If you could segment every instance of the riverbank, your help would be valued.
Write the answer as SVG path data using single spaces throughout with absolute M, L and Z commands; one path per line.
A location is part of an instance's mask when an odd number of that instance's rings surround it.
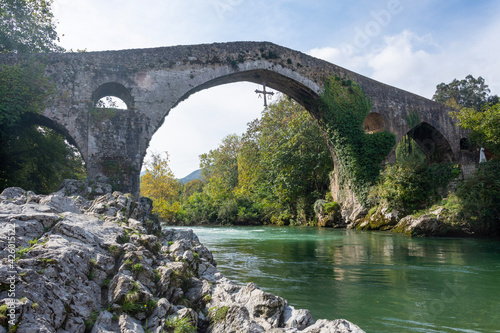
M 136 202 L 130 196 L 117 192 L 111 193 L 108 185 L 68 181 L 59 192 L 45 196 L 15 188 L 5 189 L 0 196 L 0 247 L 2 260 L 0 266 L 0 332 L 31 332 L 35 331 L 58 332 L 172 332 L 183 327 L 186 332 L 243 332 L 363 332 L 359 327 L 345 320 L 314 320 L 308 310 L 299 310 L 289 305 L 285 299 L 263 291 L 253 283 L 241 286 L 227 279 L 218 271 L 211 252 L 199 242 L 198 237 L 190 230 L 163 230 L 151 214 L 151 201 L 143 198 Z M 89 200 L 85 196 L 99 194 L 95 199 Z
M 447 204 L 447 200 L 443 200 L 444 203 L 437 204 L 428 209 L 416 213 L 411 215 L 406 215 L 395 209 L 390 209 L 387 205 L 383 203 L 375 208 L 371 213 L 348 224 L 347 228 L 367 231 L 372 230 L 385 231 L 404 234 L 413 237 L 493 237 L 497 238 L 500 236 L 495 228 L 487 227 L 483 224 L 475 221 L 467 220 L 455 207 L 451 207 Z M 490 225 L 498 225 L 498 222 L 492 221 Z M 455 199 L 452 195 L 449 201 Z M 498 219 L 498 217 L 492 217 L 492 219 Z

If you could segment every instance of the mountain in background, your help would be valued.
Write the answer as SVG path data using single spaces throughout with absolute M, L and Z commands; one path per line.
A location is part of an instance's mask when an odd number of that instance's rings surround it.
M 196 170 L 191 173 L 183 178 L 179 179 L 179 181 L 183 184 L 195 179 L 201 179 L 201 169 L 197 169 L 199 170 Z M 143 171 L 140 173 L 140 177 L 142 177 L 146 172 L 147 171 Z
M 197 169 L 199 170 L 196 170 L 191 173 L 183 178 L 180 179 L 180 181 L 183 185 L 184 184 L 192 180 L 197 179 L 201 179 L 201 169 Z

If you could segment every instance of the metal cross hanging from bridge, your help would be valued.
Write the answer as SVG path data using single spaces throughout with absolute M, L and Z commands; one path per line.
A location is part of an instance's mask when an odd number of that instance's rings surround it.
M 264 98 L 264 107 L 267 107 L 267 95 L 271 95 L 270 96 L 274 95 L 274 92 L 267 92 L 266 89 L 266 83 L 264 82 L 262 83 L 263 87 L 263 90 L 261 91 L 257 89 L 254 91 L 258 94 L 263 94 Z M 260 98 L 260 95 L 259 96 Z

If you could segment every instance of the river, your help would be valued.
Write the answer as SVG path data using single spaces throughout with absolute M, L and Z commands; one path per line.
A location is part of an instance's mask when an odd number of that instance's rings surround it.
M 500 241 L 477 239 L 410 238 L 405 236 L 380 232 L 361 232 L 349 230 L 288 227 L 193 227 L 201 242 L 211 250 L 218 263 L 219 270 L 228 278 L 242 284 L 252 281 L 264 290 L 283 297 L 293 306 L 310 310 L 315 319 L 323 318 L 330 319 L 344 318 L 355 323 L 369 333 L 376 332 L 500 332 Z

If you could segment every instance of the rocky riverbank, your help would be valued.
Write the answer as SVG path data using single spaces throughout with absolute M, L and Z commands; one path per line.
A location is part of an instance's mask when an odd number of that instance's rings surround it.
M 450 221 L 449 214 L 444 207 L 436 207 L 428 212 L 415 215 L 410 215 L 406 216 L 397 210 L 390 210 L 384 202 L 371 214 L 351 222 L 347 227 L 351 229 L 390 231 L 411 236 L 444 237 L 469 237 L 477 235 L 481 236 L 481 232 L 472 230 L 466 223 L 461 223 Z
M 211 252 L 200 243 L 198 237 L 190 230 L 163 230 L 151 214 L 151 201 L 145 198 L 135 201 L 128 195 L 111 191 L 110 186 L 104 183 L 91 184 L 67 180 L 59 192 L 45 196 L 27 192 L 19 188 L 7 188 L 0 195 L 0 332 L 72 332 L 312 332 L 363 332 L 359 327 L 345 320 L 314 320 L 308 310 L 297 310 L 282 298 L 263 291 L 252 283 L 242 287 L 227 279 L 218 271 Z

